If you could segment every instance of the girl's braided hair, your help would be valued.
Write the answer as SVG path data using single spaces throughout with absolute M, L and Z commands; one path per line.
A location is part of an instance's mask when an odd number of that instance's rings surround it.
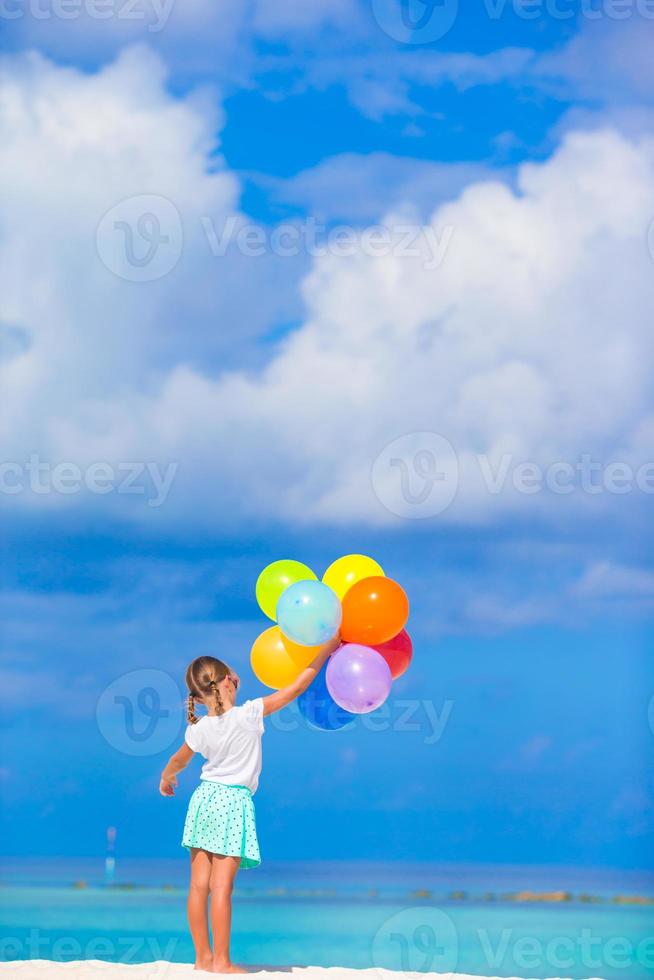
M 189 724 L 195 724 L 199 720 L 195 714 L 195 699 L 201 697 L 204 703 L 209 704 L 212 698 L 217 715 L 224 713 L 224 707 L 218 686 L 230 672 L 229 667 L 221 661 L 211 656 L 201 656 L 192 661 L 186 672 L 186 684 L 189 691 L 187 718 Z

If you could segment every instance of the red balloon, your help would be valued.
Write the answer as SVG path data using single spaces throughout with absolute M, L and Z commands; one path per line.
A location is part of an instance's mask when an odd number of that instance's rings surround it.
M 393 679 L 400 677 L 406 670 L 411 662 L 413 649 L 411 638 L 404 628 L 401 632 L 391 639 L 381 644 L 375 644 L 374 648 L 384 657 L 390 668 Z
M 371 576 L 355 583 L 345 594 L 342 601 L 342 612 L 341 636 L 344 641 L 370 646 L 386 642 L 399 633 L 406 624 L 409 613 L 409 603 L 405 592 L 398 583 L 384 576 Z

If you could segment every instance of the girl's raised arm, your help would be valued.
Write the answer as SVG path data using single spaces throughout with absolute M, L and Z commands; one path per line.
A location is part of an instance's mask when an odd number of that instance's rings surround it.
M 342 643 L 338 635 L 323 647 L 308 667 L 303 670 L 292 684 L 262 698 L 263 704 L 263 714 L 266 716 L 282 709 L 307 689 L 313 681 L 330 655 Z

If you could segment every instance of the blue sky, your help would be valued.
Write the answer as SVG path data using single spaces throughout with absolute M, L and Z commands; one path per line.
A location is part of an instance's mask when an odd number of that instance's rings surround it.
M 654 173 L 650 19 L 635 8 L 619 20 L 608 2 L 582 8 L 505 6 L 444 4 L 453 25 L 430 43 L 396 34 L 398 6 L 340 1 L 214 5 L 201 1 L 170 7 L 159 31 L 157 7 L 139 6 L 143 20 L 84 15 L 36 20 L 26 10 L 4 27 L 1 169 L 8 189 L 3 210 L 0 369 L 5 399 L 1 504 L 6 528 L 2 553 L 2 831 L 10 853 L 101 854 L 107 824 L 117 825 L 122 854 L 175 855 L 191 774 L 173 804 L 156 796 L 157 773 L 182 730 L 176 722 L 185 663 L 198 653 L 215 652 L 238 666 L 247 696 L 262 693 L 248 669 L 248 647 L 265 624 L 252 595 L 258 571 L 277 556 L 297 557 L 321 572 L 337 555 L 356 550 L 373 555 L 410 592 L 415 656 L 411 671 L 395 685 L 388 718 L 329 735 L 305 731 L 293 715 L 267 733 L 265 770 L 257 800 L 263 849 L 271 857 L 413 858 L 437 859 L 646 867 L 652 856 L 651 620 L 654 603 L 650 503 L 654 482 L 654 417 L 650 381 Z M 138 730 L 138 691 L 152 686 L 166 715 L 141 756 L 107 701 L 116 692 L 131 700 Z M 381 226 L 388 238 L 375 255 L 366 236 Z M 345 255 L 328 236 L 340 227 L 349 238 Z M 433 482 L 423 460 L 437 462 L 444 479 Z M 263 245 L 252 255 L 237 232 Z

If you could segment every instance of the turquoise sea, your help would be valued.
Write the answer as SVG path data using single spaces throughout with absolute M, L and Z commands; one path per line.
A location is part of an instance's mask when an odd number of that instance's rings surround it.
M 240 875 L 236 894 L 233 957 L 247 964 L 368 967 L 380 966 L 402 971 L 466 972 L 483 976 L 539 978 L 556 977 L 638 980 L 654 976 L 654 904 L 622 904 L 625 898 L 654 896 L 654 875 L 647 873 L 497 866 L 318 863 L 297 865 L 269 863 Z M 158 960 L 191 961 L 192 949 L 185 925 L 185 860 L 124 860 L 118 864 L 113 885 L 105 883 L 103 862 L 97 859 L 24 861 L 3 859 L 0 868 L 1 959 L 99 959 L 127 962 Z M 516 898 L 516 892 L 566 892 L 563 902 L 534 902 Z

